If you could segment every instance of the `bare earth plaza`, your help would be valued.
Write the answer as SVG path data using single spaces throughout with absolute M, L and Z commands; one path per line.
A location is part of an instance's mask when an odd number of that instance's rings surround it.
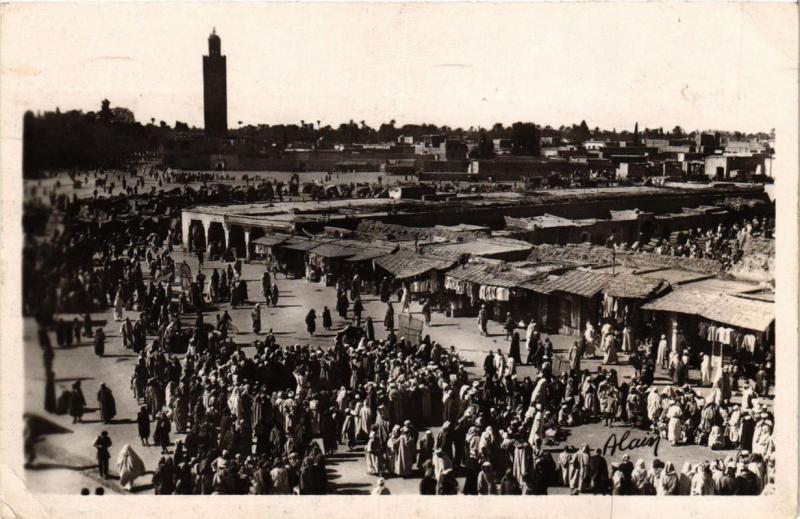
M 318 121 L 269 125 L 232 121 L 227 104 L 236 82 L 222 29 L 207 27 L 207 50 L 202 60 L 203 127 L 138 120 L 132 110 L 99 98 L 94 111 L 59 109 L 24 114 L 23 205 L 24 425 L 25 483 L 33 493 L 188 494 L 675 495 L 767 495 L 773 492 L 782 449 L 774 445 L 777 347 L 775 296 L 775 130 L 743 129 L 592 128 L 586 121 L 558 127 L 527 122 L 465 128 L 388 121 L 374 128 L 362 120 L 327 126 Z

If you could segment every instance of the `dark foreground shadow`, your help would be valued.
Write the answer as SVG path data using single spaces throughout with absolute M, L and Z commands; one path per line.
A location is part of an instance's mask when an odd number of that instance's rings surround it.
M 71 429 L 66 428 L 42 416 L 35 414 L 26 413 L 22 416 L 29 421 L 29 426 L 34 437 L 55 434 L 63 434 L 74 433 Z

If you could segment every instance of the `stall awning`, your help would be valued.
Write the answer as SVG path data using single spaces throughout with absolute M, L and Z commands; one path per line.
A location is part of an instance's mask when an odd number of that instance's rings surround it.
M 332 240 L 319 240 L 301 237 L 292 237 L 280 245 L 282 248 L 297 251 L 308 251 L 322 244 L 327 243 Z
M 351 247 L 334 243 L 325 243 L 309 250 L 309 254 L 325 258 L 344 258 L 354 256 L 359 250 Z
M 579 270 L 572 270 L 553 280 L 547 283 L 543 288 L 549 292 L 560 292 L 590 298 L 595 296 L 602 291 L 613 276 L 606 274 L 591 271 Z
M 645 304 L 641 308 L 644 310 L 668 312 L 680 313 L 690 315 L 700 315 L 700 311 L 703 309 L 710 299 L 715 299 L 716 294 L 696 290 L 686 289 L 678 289 Z
M 761 332 L 766 331 L 775 319 L 773 303 L 735 296 L 730 294 L 720 294 L 718 300 L 703 309 L 702 316 L 710 320 L 729 325 Z
M 384 256 L 388 255 L 395 251 L 398 247 L 389 248 L 388 246 L 383 248 L 373 248 L 361 251 L 355 255 L 346 259 L 347 262 L 357 262 L 371 260 Z
M 618 274 L 608 281 L 603 291 L 606 295 L 614 297 L 636 299 L 646 299 L 658 294 L 670 285 L 665 282 L 658 279 L 645 278 L 637 275 L 629 274 Z
M 688 289 L 681 289 L 672 292 L 642 306 L 644 310 L 672 312 L 699 316 L 723 324 L 760 332 L 766 331 L 774 320 L 774 303 L 727 294 Z
M 500 287 L 513 288 L 518 288 L 523 282 L 527 281 L 536 276 L 525 275 L 512 269 L 504 269 L 500 266 L 483 263 L 469 263 L 446 272 L 446 276 L 451 278 L 476 284 Z
M 288 240 L 291 236 L 283 235 L 267 235 L 249 241 L 250 243 L 270 247 L 281 244 Z
M 452 267 L 458 260 L 452 259 L 448 259 L 436 256 L 428 255 L 422 255 L 412 251 L 401 250 L 396 253 L 379 257 L 374 259 L 375 263 L 392 274 L 399 279 L 405 279 L 421 275 L 433 270 L 445 270 Z

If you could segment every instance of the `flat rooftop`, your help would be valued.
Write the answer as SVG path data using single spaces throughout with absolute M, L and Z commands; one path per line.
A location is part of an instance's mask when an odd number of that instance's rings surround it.
M 457 197 L 441 201 L 426 201 L 406 199 L 394 200 L 386 198 L 365 198 L 271 202 L 246 204 L 210 205 L 195 206 L 184 209 L 183 213 L 222 217 L 234 223 L 264 224 L 309 221 L 320 221 L 351 216 L 366 217 L 381 217 L 391 213 L 399 214 L 444 211 L 456 208 L 485 208 L 534 206 L 551 203 L 570 203 L 572 199 L 581 203 L 618 198 L 674 196 L 694 196 L 701 190 L 642 186 L 615 187 L 580 189 L 550 189 L 527 194 L 501 192 Z M 764 189 L 761 185 L 749 185 L 746 189 L 733 186 L 722 188 L 707 187 L 705 191 L 723 196 L 755 196 Z M 591 223 L 592 219 L 571 221 L 576 225 Z

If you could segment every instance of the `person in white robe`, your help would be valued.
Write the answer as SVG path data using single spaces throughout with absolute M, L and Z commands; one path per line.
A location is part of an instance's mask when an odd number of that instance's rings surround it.
M 612 364 L 616 364 L 618 360 L 616 344 L 616 340 L 613 334 L 609 333 L 610 334 L 605 335 L 602 346 L 604 354 L 603 364 L 607 365 Z
M 666 335 L 662 334 L 658 345 L 656 363 L 659 367 L 666 368 L 667 356 L 667 348 L 668 344 L 667 342 Z
M 712 374 L 711 361 L 710 356 L 706 353 L 704 353 L 702 359 L 700 369 L 701 381 L 701 385 L 706 386 L 711 385 L 712 381 Z
M 668 436 L 668 440 L 672 446 L 677 446 L 678 443 L 681 437 L 682 417 L 683 412 L 680 406 L 675 401 L 671 401 L 670 405 L 667 410 L 666 417 L 669 421 L 667 430 Z
M 114 319 L 118 322 L 123 321 L 124 317 L 123 312 L 124 304 L 121 296 L 121 292 L 118 290 L 115 297 L 114 304 Z
M 145 467 L 142 460 L 127 443 L 120 451 L 117 460 L 117 467 L 120 478 L 120 485 L 124 488 L 130 491 L 132 489 L 134 481 L 145 473 Z
M 369 434 L 369 439 L 365 448 L 367 469 L 367 473 L 371 475 L 381 475 L 381 462 L 382 456 L 380 442 L 375 432 L 371 431 Z
M 434 476 L 437 481 L 444 470 L 452 468 L 452 462 L 442 449 L 436 449 L 432 462 L 433 467 L 434 471 Z
M 586 345 L 584 351 L 584 356 L 587 357 L 594 358 L 595 354 L 595 330 L 593 325 L 589 322 L 584 333 L 584 337 Z

